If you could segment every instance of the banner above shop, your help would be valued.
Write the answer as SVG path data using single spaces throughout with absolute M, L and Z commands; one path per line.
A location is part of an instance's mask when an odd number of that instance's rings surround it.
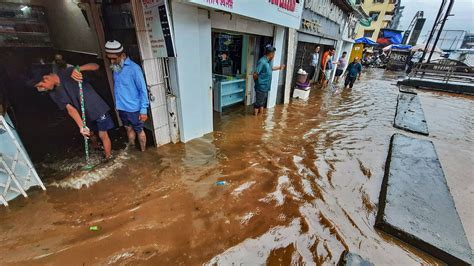
M 168 7 L 167 0 L 142 0 L 144 9 L 145 22 L 149 35 L 152 50 L 154 57 L 158 58 L 171 57 L 175 57 L 174 39 L 173 37 L 171 21 Z
M 298 0 L 248 0 L 244 1 L 240 0 L 181 0 L 182 2 L 195 4 L 212 8 L 240 15 L 286 27 L 297 29 L 300 27 L 303 4 L 304 1 Z

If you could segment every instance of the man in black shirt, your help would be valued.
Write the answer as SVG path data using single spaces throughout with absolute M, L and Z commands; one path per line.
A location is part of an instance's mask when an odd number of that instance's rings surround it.
M 81 134 L 86 137 L 91 137 L 92 145 L 97 145 L 97 139 L 92 132 L 96 131 L 102 141 L 104 148 L 105 158 L 109 159 L 111 155 L 111 142 L 107 131 L 114 128 L 114 123 L 109 113 L 110 108 L 100 96 L 95 91 L 87 81 L 83 81 L 83 89 L 85 106 L 86 122 L 87 127 L 84 127 L 80 112 L 81 106 L 78 81 L 77 83 L 71 76 L 77 75 L 77 71 L 73 68 L 68 68 L 53 74 L 50 66 L 42 66 L 41 70 L 37 71 L 36 83 L 34 86 L 40 92 L 48 92 L 51 98 L 61 110 L 67 110 L 70 117 L 74 120 L 78 127 Z M 80 67 L 81 71 L 92 71 L 97 70 L 99 66 L 95 64 L 88 64 Z
M 221 75 L 228 76 L 232 76 L 233 74 L 233 61 L 229 58 L 228 53 L 229 52 L 223 51 L 220 56 L 216 65 L 215 73 Z

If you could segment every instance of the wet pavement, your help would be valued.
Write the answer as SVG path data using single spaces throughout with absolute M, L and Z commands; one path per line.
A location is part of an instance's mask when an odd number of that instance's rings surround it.
M 311 265 L 335 264 L 344 250 L 350 250 L 378 265 L 407 265 L 436 264 L 440 262 L 418 250 L 374 229 L 379 194 L 391 135 L 401 131 L 392 127 L 399 90 L 394 84 L 398 76 L 375 69 L 368 72 L 354 88 L 335 95 L 331 92 L 314 89 L 308 102 L 296 101 L 289 105 L 277 107 L 262 117 L 253 117 L 238 107 L 217 118 L 215 132 L 186 144 L 168 145 L 142 153 L 135 151 L 120 151 L 114 164 L 102 166 L 89 173 L 75 172 L 69 178 L 49 184 L 47 192 L 34 191 L 28 199 L 14 200 L 8 209 L 0 208 L 0 264 L 75 265 L 107 264 L 194 265 L 208 264 L 239 265 L 304 263 Z M 473 166 L 474 162 L 474 97 L 435 92 L 418 91 L 430 131 L 431 137 L 413 136 L 433 140 L 471 247 L 474 243 L 474 212 L 470 206 L 474 196 Z M 215 185 L 216 181 L 227 181 L 223 186 Z M 90 231 L 89 226 L 98 226 L 98 231 Z M 90 185 L 79 190 L 71 188 Z

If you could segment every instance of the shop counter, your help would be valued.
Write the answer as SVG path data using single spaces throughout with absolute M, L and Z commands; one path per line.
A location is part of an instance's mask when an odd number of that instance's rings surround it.
M 245 101 L 246 79 L 231 79 L 233 80 L 225 79 L 216 79 L 214 83 L 213 91 L 214 95 L 214 111 L 218 112 L 222 112 L 222 109 L 227 106 L 233 105 L 238 103 L 242 103 Z

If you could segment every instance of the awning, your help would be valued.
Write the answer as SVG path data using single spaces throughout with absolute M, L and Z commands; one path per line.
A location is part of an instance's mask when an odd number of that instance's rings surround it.
M 408 50 L 413 46 L 409 45 L 395 44 L 393 44 L 388 46 L 387 46 L 383 48 L 383 51 L 388 51 L 394 49 L 404 50 Z

